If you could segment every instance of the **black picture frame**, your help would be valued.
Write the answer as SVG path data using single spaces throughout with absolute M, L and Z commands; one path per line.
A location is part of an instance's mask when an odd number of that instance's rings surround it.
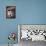
M 16 18 L 16 6 L 7 6 L 6 9 L 6 19 L 12 19 Z

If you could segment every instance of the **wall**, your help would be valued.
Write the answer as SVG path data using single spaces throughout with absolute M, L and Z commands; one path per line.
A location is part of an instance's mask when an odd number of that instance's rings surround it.
M 17 19 L 6 19 L 6 6 L 12 6 L 12 5 L 16 6 L 16 0 L 0 0 L 0 44 L 7 44 L 8 42 L 8 34 L 11 32 L 16 32 L 17 35 L 17 28 L 16 30 L 17 26 L 17 22 L 16 24 Z M 17 38 L 16 41 L 14 42 L 17 42 Z
M 17 8 L 16 11 L 17 9 L 17 17 L 19 21 L 17 22 L 20 24 L 46 24 L 46 0 L 16 0 L 16 4 Z
M 12 31 L 17 32 L 18 32 L 17 28 L 17 24 L 46 24 L 46 0 L 0 0 L 0 44 L 3 43 L 8 43 L 8 41 L 7 37 L 10 31 L 11 33 L 11 31 L 14 32 Z M 5 18 L 6 12 L 5 14 L 6 10 L 6 6 L 8 5 L 16 5 L 16 19 L 11 19 L 13 20 L 9 19 L 7 19 Z M 16 42 L 17 42 L 17 41 L 16 40 Z

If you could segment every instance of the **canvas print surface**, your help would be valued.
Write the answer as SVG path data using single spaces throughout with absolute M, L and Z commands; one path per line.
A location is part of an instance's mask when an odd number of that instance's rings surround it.
M 6 9 L 6 18 L 9 18 L 11 19 L 14 18 L 12 19 L 16 18 L 16 6 L 7 6 Z

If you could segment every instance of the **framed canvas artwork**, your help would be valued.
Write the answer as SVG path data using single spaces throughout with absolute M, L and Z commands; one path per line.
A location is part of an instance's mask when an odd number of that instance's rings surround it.
M 8 19 L 12 19 L 16 18 L 16 6 L 7 6 L 6 9 L 6 18 Z

